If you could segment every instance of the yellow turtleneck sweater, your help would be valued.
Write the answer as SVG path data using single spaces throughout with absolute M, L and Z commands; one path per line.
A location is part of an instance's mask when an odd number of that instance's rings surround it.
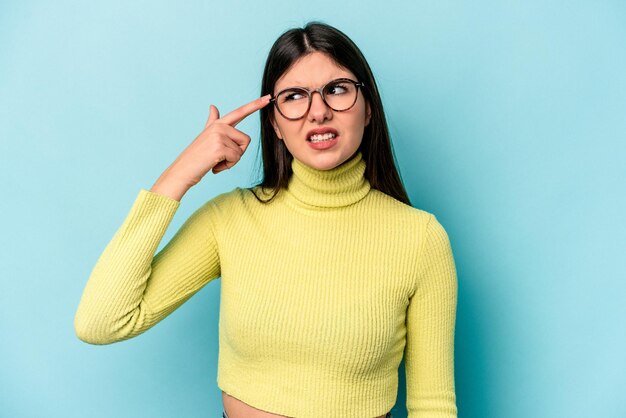
M 395 404 L 398 386 L 398 366 L 405 355 L 408 418 L 449 418 L 457 416 L 454 377 L 454 336 L 457 295 L 456 270 L 448 235 L 434 215 L 402 203 L 371 187 L 364 175 L 365 163 L 359 151 L 353 158 L 332 170 L 316 170 L 294 159 L 289 187 L 268 204 L 259 203 L 249 189 L 236 188 L 213 198 L 196 210 L 158 254 L 154 255 L 180 202 L 142 188 L 125 220 L 98 260 L 86 285 L 74 320 L 78 338 L 92 344 L 109 344 L 137 336 L 165 318 L 209 282 L 221 276 L 221 295 L 217 384 L 221 390 L 261 410 L 297 418 L 320 417 L 363 418 L 385 415 Z

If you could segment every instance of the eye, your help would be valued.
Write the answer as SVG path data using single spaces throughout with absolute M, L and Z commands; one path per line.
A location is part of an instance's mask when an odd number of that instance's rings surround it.
M 327 94 L 336 95 L 343 94 L 347 93 L 350 89 L 350 84 L 345 82 L 338 82 L 332 84 L 326 88 L 326 92 Z
M 283 92 L 280 96 L 280 101 L 284 103 L 285 102 L 295 101 L 300 100 L 306 98 L 306 93 L 301 90 L 290 90 Z

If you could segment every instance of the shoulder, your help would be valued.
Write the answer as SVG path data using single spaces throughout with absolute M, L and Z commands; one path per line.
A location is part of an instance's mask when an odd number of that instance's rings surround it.
M 438 223 L 434 214 L 421 208 L 415 207 L 400 201 L 378 190 L 372 189 L 368 196 L 368 217 L 369 221 L 393 235 L 395 240 L 402 246 L 407 248 L 412 259 L 418 259 L 429 239 L 434 223 Z
M 236 187 L 232 189 L 232 190 L 220 193 L 216 195 L 205 203 L 206 204 L 217 207 L 224 207 L 229 205 L 236 204 L 242 197 L 243 191 L 240 187 Z
M 236 187 L 229 191 L 223 192 L 206 201 L 202 206 L 203 209 L 213 212 L 217 216 L 231 215 L 241 210 L 246 211 L 261 204 L 260 200 L 266 200 L 271 197 L 271 193 L 257 186 L 248 188 Z
M 371 203 L 377 207 L 384 216 L 390 217 L 399 220 L 403 222 L 407 222 L 413 225 L 424 227 L 428 224 L 433 214 L 422 209 L 414 207 L 398 200 L 376 189 L 371 189 L 369 196 Z
M 423 247 L 427 242 L 438 242 L 444 245 L 449 242 L 448 233 L 436 215 L 436 214 L 404 203 L 378 190 L 372 189 L 370 193 L 373 205 L 379 210 L 375 211 L 381 215 L 378 221 L 390 225 L 394 225 L 407 231 L 414 241 L 419 247 Z

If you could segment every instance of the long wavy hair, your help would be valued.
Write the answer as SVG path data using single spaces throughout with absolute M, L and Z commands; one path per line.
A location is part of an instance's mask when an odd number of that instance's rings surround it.
M 295 62 L 304 56 L 317 51 L 327 54 L 338 65 L 351 71 L 358 80 L 366 84 L 361 90 L 372 111 L 370 122 L 365 128 L 359 149 L 366 164 L 364 175 L 372 187 L 408 205 L 411 204 L 395 164 L 391 141 L 380 95 L 372 72 L 363 54 L 353 41 L 341 31 L 327 24 L 317 21 L 311 21 L 303 28 L 294 28 L 286 31 L 275 41 L 268 55 L 264 70 L 262 81 L 261 95 L 273 94 L 276 82 Z M 278 140 L 270 119 L 274 116 L 274 106 L 265 106 L 260 110 L 262 155 L 263 161 L 263 178 L 261 182 L 249 188 L 260 202 L 266 203 L 272 200 L 281 189 L 286 189 L 292 173 L 291 165 L 293 157 L 282 140 Z M 274 192 L 271 198 L 265 201 L 259 198 L 252 189 L 259 186 L 263 190 L 270 189 Z

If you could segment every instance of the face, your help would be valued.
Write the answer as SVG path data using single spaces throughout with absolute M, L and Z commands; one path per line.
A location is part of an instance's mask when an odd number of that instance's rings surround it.
M 350 109 L 340 112 L 335 111 L 326 105 L 319 93 L 312 93 L 312 98 L 310 110 L 301 120 L 289 120 L 284 117 L 274 107 L 272 124 L 279 140 L 285 141 L 285 145 L 293 157 L 310 167 L 322 170 L 332 169 L 340 165 L 354 155 L 361 143 L 365 127 L 369 124 L 371 116 L 370 105 L 365 100 L 359 88 L 356 103 Z M 348 78 L 359 82 L 353 73 L 340 67 L 327 55 L 320 52 L 314 52 L 299 59 L 288 71 L 283 74 L 274 87 L 273 96 L 288 87 L 303 87 L 309 89 L 319 88 L 332 80 L 339 78 Z M 337 132 L 336 141 L 332 146 L 321 150 L 308 140 L 308 134 L 311 130 L 319 128 L 332 128 Z

